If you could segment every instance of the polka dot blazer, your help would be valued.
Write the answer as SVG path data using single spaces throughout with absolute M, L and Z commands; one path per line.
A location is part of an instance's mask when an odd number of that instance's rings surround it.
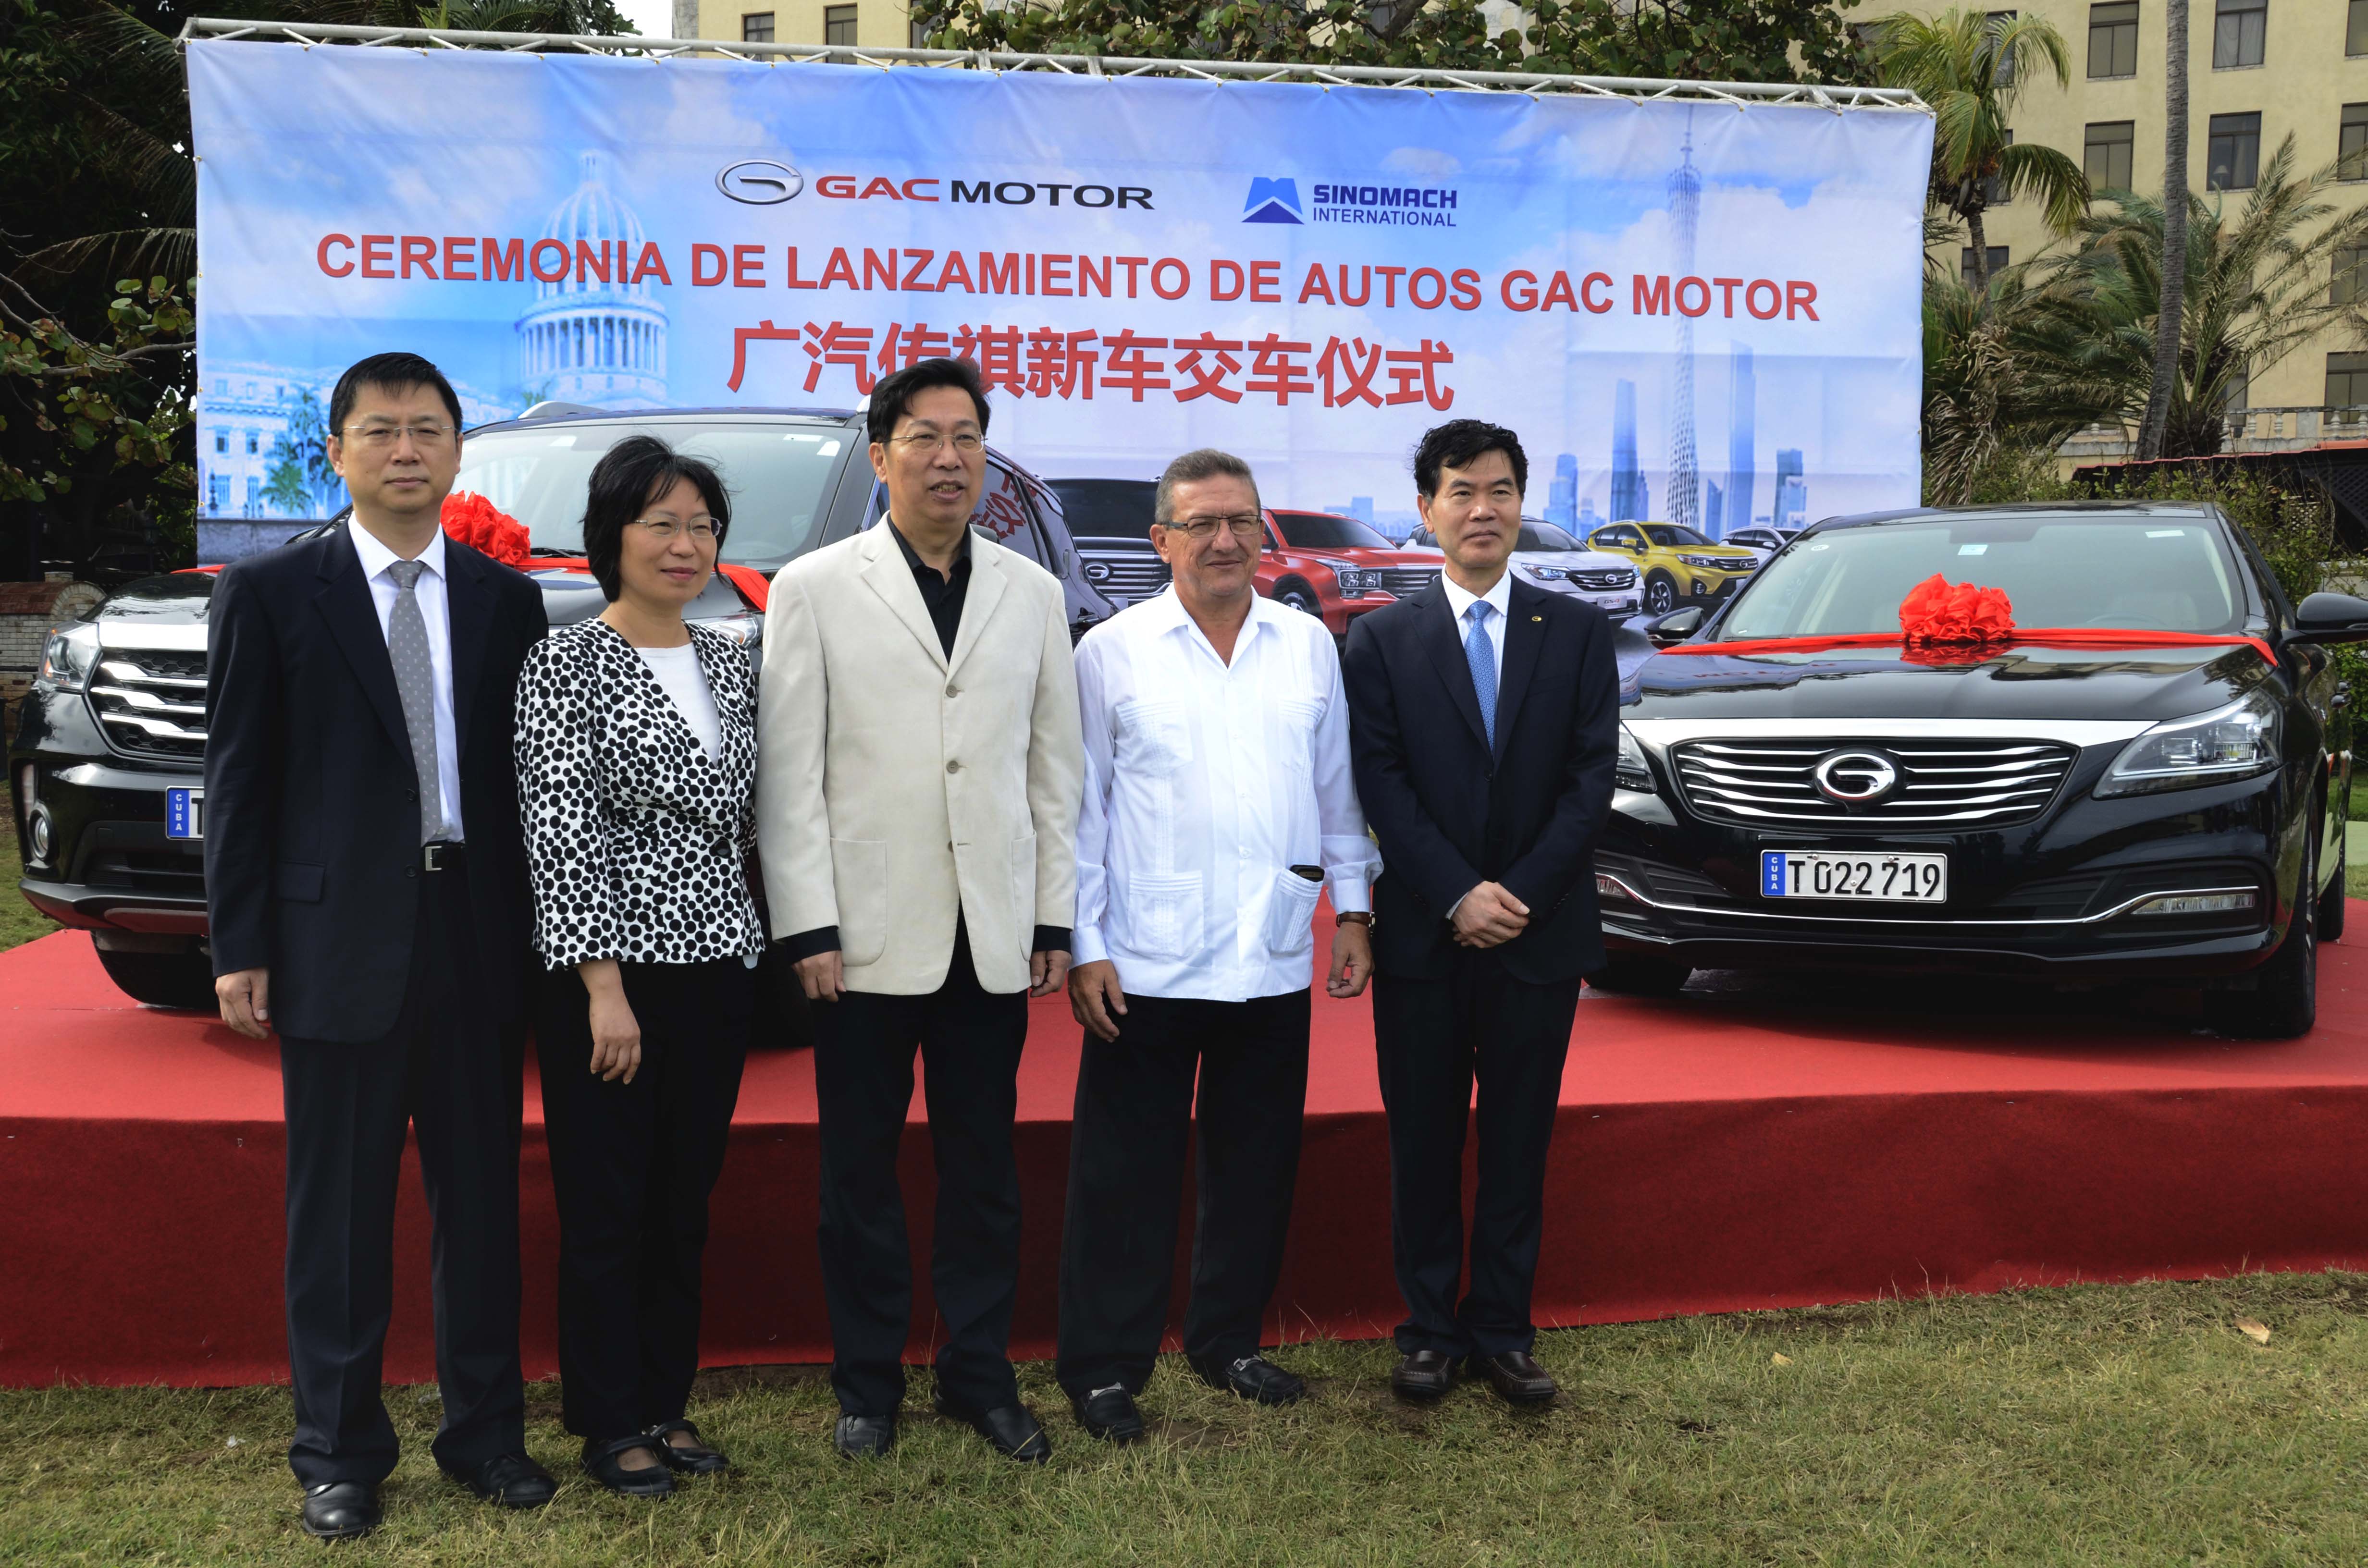
M 693 963 L 760 952 L 765 939 L 746 869 L 755 857 L 756 681 L 745 652 L 723 634 L 691 622 L 689 629 L 722 724 L 720 757 L 712 760 L 638 652 L 609 624 L 596 619 L 555 630 L 527 656 L 518 693 L 516 756 L 534 900 L 533 945 L 553 970 L 603 958 L 637 962 Z

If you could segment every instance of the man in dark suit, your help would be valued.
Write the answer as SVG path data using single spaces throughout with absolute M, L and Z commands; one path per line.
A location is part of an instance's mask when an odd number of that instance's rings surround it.
M 358 362 L 333 390 L 326 451 L 354 499 L 350 523 L 226 568 L 212 598 L 209 648 L 206 875 L 216 989 L 225 1022 L 256 1040 L 279 1032 L 288 1148 L 286 1299 L 296 1422 L 290 1463 L 305 1489 L 303 1526 L 317 1537 L 364 1535 L 379 1522 L 378 1487 L 398 1458 L 379 1381 L 392 1299 L 393 1213 L 406 1129 L 415 1129 L 433 1223 L 437 1365 L 444 1415 L 434 1454 L 446 1473 L 488 1500 L 516 1507 L 548 1502 L 553 1480 L 523 1451 L 517 1170 L 529 900 L 513 758 L 516 687 L 524 654 L 547 629 L 540 591 L 524 576 L 444 536 L 438 512 L 459 469 L 461 411 L 450 383 L 426 358 L 389 353 Z
M 1617 752 L 1618 678 L 1610 624 L 1595 608 L 1522 583 L 1507 570 L 1519 534 L 1527 459 L 1511 430 L 1465 418 L 1428 431 L 1414 458 L 1418 509 L 1446 553 L 1445 576 L 1424 593 L 1356 619 L 1343 660 L 1356 780 L 1385 867 L 1373 890 L 1374 1028 L 1391 1145 L 1393 1238 L 1396 1274 L 1410 1313 L 1395 1335 L 1403 1358 L 1391 1381 L 1401 1397 L 1437 1398 L 1465 1367 L 1514 1404 L 1550 1401 L 1556 1383 L 1534 1359 L 1530 1306 L 1542 1235 L 1544 1169 L 1581 977 L 1604 962 L 1590 857 L 1608 813 Z M 1477 1177 L 1467 1290 L 1455 1300 L 1464 1263 L 1460 1168 L 1475 1075 L 1479 1084 Z

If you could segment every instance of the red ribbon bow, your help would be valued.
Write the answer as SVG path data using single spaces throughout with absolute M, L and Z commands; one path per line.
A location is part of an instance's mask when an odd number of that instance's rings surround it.
M 2010 600 L 2002 589 L 1966 584 L 1951 585 L 1938 573 L 1916 585 L 1902 601 L 1898 613 L 1905 647 L 1911 649 L 1932 644 L 2001 643 L 2013 641 L 2015 631 Z
M 440 509 L 440 523 L 446 535 L 504 564 L 522 569 L 529 563 L 531 540 L 527 528 L 480 494 L 456 491 L 447 495 Z

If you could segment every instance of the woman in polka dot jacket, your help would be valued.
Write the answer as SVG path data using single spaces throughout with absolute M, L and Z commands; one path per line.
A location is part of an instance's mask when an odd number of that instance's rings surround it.
M 756 680 L 741 647 L 680 613 L 710 582 L 730 513 L 716 471 L 643 436 L 619 442 L 593 471 L 583 532 L 592 571 L 610 602 L 600 617 L 556 631 L 529 655 L 518 691 L 517 755 L 535 903 L 534 945 L 548 965 L 536 1017 L 542 1096 L 561 1228 L 559 1341 L 566 1429 L 585 1438 L 583 1467 L 607 1488 L 631 1495 L 671 1492 L 674 1473 L 706 1473 L 727 1467 L 683 1415 L 697 1360 L 706 1212 L 739 1090 L 764 936 L 745 869 L 754 855 Z

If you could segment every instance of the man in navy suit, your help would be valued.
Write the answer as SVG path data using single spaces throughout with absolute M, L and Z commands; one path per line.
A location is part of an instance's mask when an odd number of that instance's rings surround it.
M 305 1491 L 302 1523 L 316 1537 L 365 1535 L 379 1523 L 378 1486 L 396 1464 L 396 1437 L 380 1396 L 381 1353 L 392 1305 L 393 1212 L 406 1131 L 415 1131 L 433 1221 L 437 1367 L 444 1416 L 434 1454 L 445 1472 L 485 1499 L 514 1507 L 547 1503 L 555 1483 L 523 1450 L 517 1168 L 529 903 L 513 753 L 516 689 L 523 656 L 547 628 L 541 593 L 529 579 L 442 534 L 438 512 L 460 466 L 461 409 L 446 378 L 419 356 L 388 353 L 349 368 L 331 394 L 327 453 L 354 499 L 351 521 L 225 569 L 210 607 L 205 867 L 216 990 L 225 1022 L 256 1040 L 279 1029 L 287 1134 L 287 1311 L 296 1424 L 290 1461 Z
M 1403 1358 L 1391 1381 L 1402 1398 L 1436 1399 L 1467 1369 L 1514 1404 L 1550 1401 L 1556 1383 L 1534 1359 L 1530 1306 L 1542 1235 L 1545 1163 L 1581 978 L 1603 963 L 1591 853 L 1608 815 L 1617 752 L 1618 677 L 1610 624 L 1595 608 L 1535 588 L 1507 570 L 1519 534 L 1527 459 L 1511 430 L 1465 418 L 1428 431 L 1413 460 L 1419 510 L 1447 556 L 1443 578 L 1423 593 L 1356 619 L 1343 658 L 1356 784 L 1385 867 L 1373 890 L 1374 1028 L 1391 1152 L 1395 1267 L 1410 1314 L 1395 1335 Z M 1466 1290 L 1455 1299 L 1465 1252 L 1459 1183 L 1475 1076 L 1478 1084 L 1478 1176 Z

